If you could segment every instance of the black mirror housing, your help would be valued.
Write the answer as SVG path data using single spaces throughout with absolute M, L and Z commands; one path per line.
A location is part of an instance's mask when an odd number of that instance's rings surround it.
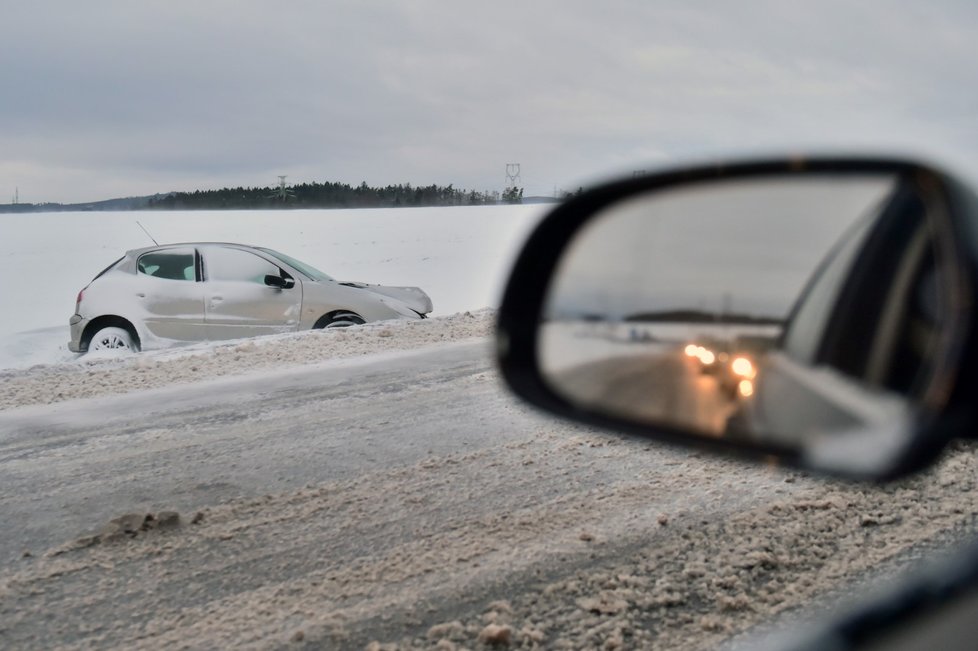
M 265 285 L 279 289 L 291 289 L 296 284 L 293 278 L 286 276 L 278 276 L 269 274 L 264 277 L 264 283 Z
M 656 440 L 743 455 L 850 477 L 887 479 L 930 465 L 951 438 L 974 434 L 978 412 L 969 397 L 978 385 L 978 356 L 973 299 L 978 279 L 978 204 L 969 188 L 944 172 L 916 161 L 867 158 L 793 158 L 695 167 L 606 183 L 562 203 L 535 228 L 516 261 L 498 314 L 497 356 L 504 379 L 515 392 L 538 407 L 574 420 Z M 676 406 L 691 401 L 708 405 L 705 420 Z M 788 268 L 792 262 L 807 255 L 809 267 Z

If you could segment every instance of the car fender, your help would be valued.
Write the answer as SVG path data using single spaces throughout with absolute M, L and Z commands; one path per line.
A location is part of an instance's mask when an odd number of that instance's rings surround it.
M 418 314 L 396 299 L 378 294 L 361 288 L 344 285 L 334 281 L 308 281 L 303 282 L 303 303 L 299 329 L 311 329 L 322 316 L 340 310 L 355 312 L 369 322 L 402 318 L 420 318 Z
M 341 285 L 363 289 L 384 296 L 398 300 L 409 309 L 420 314 L 429 314 L 433 308 L 432 300 L 424 291 L 417 287 L 388 286 L 353 282 L 340 282 Z

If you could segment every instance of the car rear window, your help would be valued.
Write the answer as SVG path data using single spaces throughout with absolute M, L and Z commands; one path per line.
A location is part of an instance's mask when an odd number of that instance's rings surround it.
M 158 278 L 192 281 L 196 280 L 195 263 L 195 249 L 173 249 L 146 253 L 139 257 L 137 264 L 137 268 L 140 273 Z

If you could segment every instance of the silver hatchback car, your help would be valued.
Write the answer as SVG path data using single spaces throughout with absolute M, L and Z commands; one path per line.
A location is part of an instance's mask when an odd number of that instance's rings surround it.
M 231 339 L 320 328 L 340 327 L 396 318 L 420 319 L 432 311 L 432 302 L 426 293 L 417 287 L 394 287 L 337 281 L 317 269 L 272 249 L 228 243 L 183 243 L 131 250 L 99 274 L 78 294 L 74 314 L 70 319 L 71 339 L 67 347 L 74 352 L 108 349 L 138 350 L 162 346 L 171 341 L 193 342 Z

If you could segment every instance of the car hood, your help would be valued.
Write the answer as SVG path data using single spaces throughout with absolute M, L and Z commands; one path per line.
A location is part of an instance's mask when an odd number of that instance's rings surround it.
M 421 314 L 429 314 L 433 308 L 432 300 L 424 291 L 417 287 L 395 287 L 348 281 L 338 283 L 344 286 L 352 287 L 368 291 L 401 301 L 412 310 Z

